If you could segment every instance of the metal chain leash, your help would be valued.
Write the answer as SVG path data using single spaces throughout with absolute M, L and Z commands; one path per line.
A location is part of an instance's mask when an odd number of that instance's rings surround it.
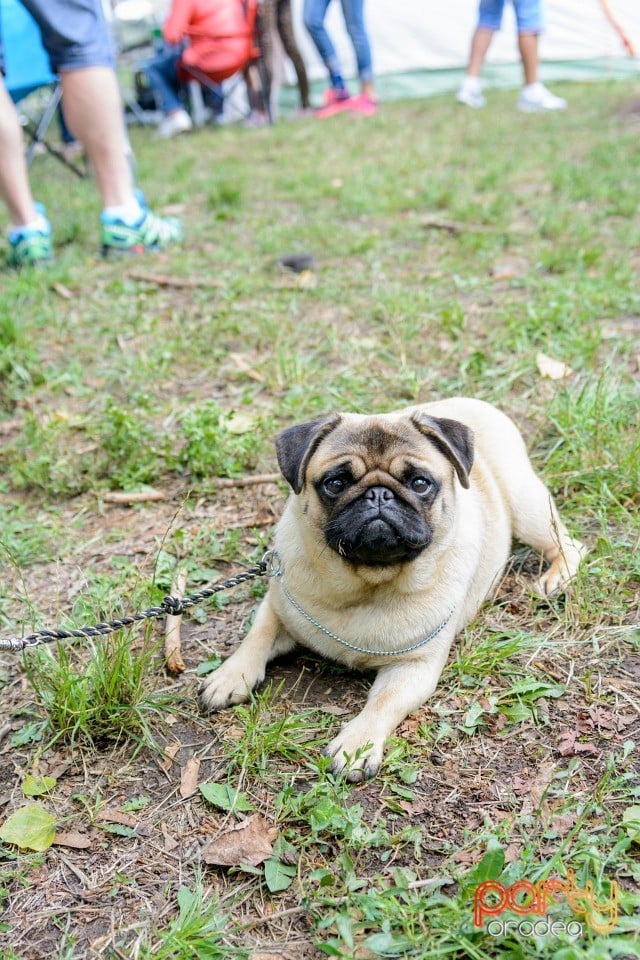
M 16 653 L 26 648 L 61 640 L 104 636 L 118 631 L 141 621 L 161 619 L 169 615 L 176 616 L 220 592 L 269 574 L 270 550 L 259 563 L 225 580 L 183 597 L 166 596 L 159 605 L 135 614 L 74 630 L 42 630 L 22 638 L 0 638 L 0 650 L 8 650 Z

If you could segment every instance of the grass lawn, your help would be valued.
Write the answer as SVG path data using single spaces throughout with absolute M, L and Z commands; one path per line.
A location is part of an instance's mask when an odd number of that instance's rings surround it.
M 353 786 L 331 779 L 320 751 L 366 696 L 370 680 L 306 655 L 277 662 L 251 703 L 210 718 L 197 713 L 197 684 L 244 636 L 265 583 L 245 584 L 186 618 L 182 629 L 185 672 L 175 679 L 164 671 L 161 627 L 141 627 L 103 641 L 79 641 L 0 655 L 0 958 L 111 958 L 312 960 L 321 956 L 586 960 L 639 956 L 640 798 L 637 763 L 639 729 L 640 470 L 640 83 L 622 82 L 558 89 L 571 103 L 566 115 L 518 115 L 515 91 L 495 91 L 486 111 L 458 109 L 450 97 L 384 105 L 376 117 L 282 122 L 272 129 L 210 128 L 166 144 L 140 128 L 131 131 L 139 175 L 153 209 L 181 214 L 188 238 L 181 248 L 137 259 L 100 260 L 97 192 L 46 156 L 35 160 L 31 180 L 54 225 L 58 259 L 50 269 L 2 274 L 0 286 L 0 637 L 20 636 L 42 627 L 79 627 L 158 603 L 182 566 L 192 591 L 261 558 L 286 496 L 285 482 L 272 478 L 245 487 L 243 478 L 275 472 L 275 430 L 332 410 L 381 411 L 447 395 L 466 394 L 496 403 L 516 420 L 571 532 L 590 547 L 580 578 L 566 596 L 542 602 L 530 589 L 540 560 L 518 544 L 497 595 L 457 641 L 434 698 L 401 725 L 377 780 Z M 505 913 L 474 925 L 475 890 L 485 880 L 574 883 L 538 914 L 523 915 L 527 884 Z M 153 489 L 164 499 L 131 504 L 112 503 L 108 494 Z M 286 254 L 312 254 L 312 269 L 289 273 L 278 262 Z M 540 353 L 567 366 L 558 380 L 541 375 Z

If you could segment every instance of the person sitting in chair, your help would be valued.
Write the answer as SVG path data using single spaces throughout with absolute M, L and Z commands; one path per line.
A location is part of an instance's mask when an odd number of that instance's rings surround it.
M 248 42 L 244 8 L 240 0 L 174 0 L 162 30 L 167 47 L 145 66 L 150 85 L 158 95 L 164 117 L 158 128 L 159 137 L 169 138 L 192 129 L 192 121 L 182 102 L 181 89 L 185 80 L 202 73 L 218 84 L 244 66 Z

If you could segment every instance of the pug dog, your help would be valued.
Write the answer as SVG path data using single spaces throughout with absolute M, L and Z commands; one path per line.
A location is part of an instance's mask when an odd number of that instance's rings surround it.
M 549 565 L 536 585 L 544 596 L 557 592 L 575 576 L 585 551 L 581 543 L 569 536 L 550 494 L 531 466 L 522 437 L 511 419 L 491 405 L 474 399 L 452 398 L 380 415 L 334 414 L 283 430 L 275 440 L 279 466 L 292 491 L 276 529 L 269 587 L 244 642 L 208 679 L 201 693 L 201 706 L 214 712 L 239 703 L 264 679 L 267 662 L 299 645 L 354 669 L 377 671 L 363 710 L 342 728 L 325 752 L 332 757 L 331 772 L 356 780 L 375 775 L 382 761 L 385 741 L 405 717 L 421 706 L 434 691 L 456 635 L 472 620 L 501 577 L 515 538 L 540 552 Z

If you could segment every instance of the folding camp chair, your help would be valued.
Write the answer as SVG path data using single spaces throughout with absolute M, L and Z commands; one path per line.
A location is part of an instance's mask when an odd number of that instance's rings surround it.
M 67 159 L 62 151 L 45 139 L 49 127 L 60 106 L 61 96 L 61 86 L 59 80 L 50 70 L 48 55 L 42 45 L 40 31 L 28 11 L 16 0 L 0 0 L 0 34 L 2 38 L 5 72 L 5 85 L 14 103 L 21 105 L 24 126 L 29 136 L 29 141 L 26 153 L 26 160 L 29 165 L 40 145 L 81 178 L 86 175 L 86 170 Z M 46 105 L 37 118 L 26 115 L 23 102 L 29 95 L 40 89 L 49 91 Z
M 272 120 L 268 78 L 259 41 L 258 8 L 257 0 L 236 0 L 225 7 L 226 22 L 221 23 L 221 32 L 207 39 L 212 40 L 212 52 L 204 70 L 185 61 L 184 53 L 178 67 L 178 76 L 184 83 L 192 85 L 194 81 L 217 96 L 222 97 L 228 103 L 234 103 L 233 92 L 242 81 L 246 84 L 250 110 L 257 110 L 264 114 L 270 124 Z

